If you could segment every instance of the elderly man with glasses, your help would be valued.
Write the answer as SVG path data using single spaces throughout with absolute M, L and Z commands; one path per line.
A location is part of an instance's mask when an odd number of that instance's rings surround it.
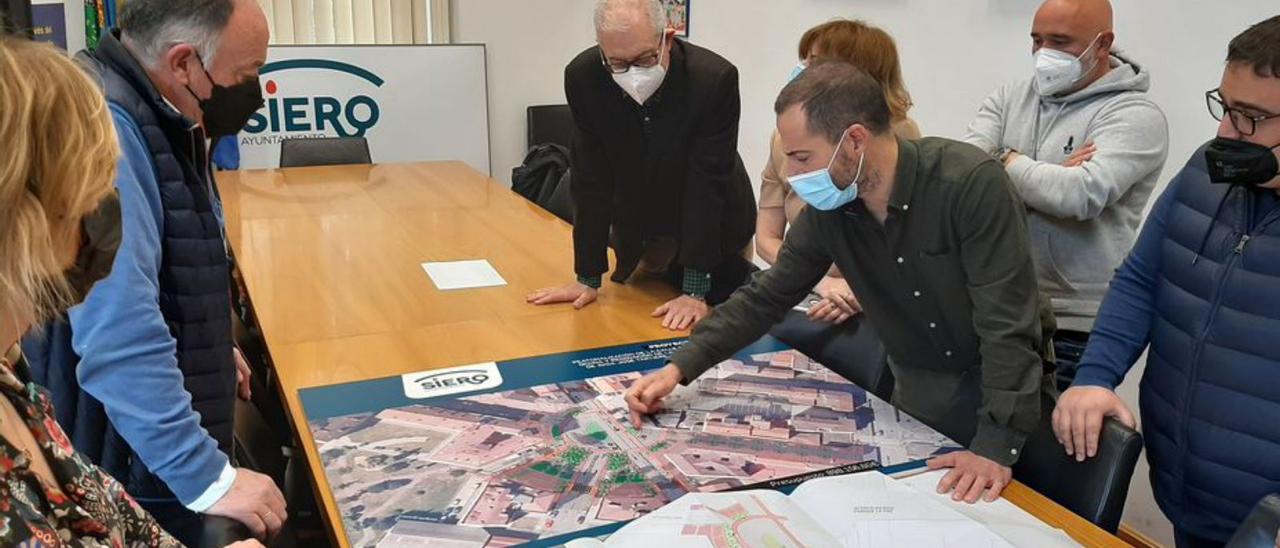
M 1231 41 L 1220 87 L 1206 94 L 1210 113 L 1219 123 L 1216 137 L 1194 154 L 1157 202 L 1128 258 L 1117 272 L 1105 298 L 1072 387 L 1063 393 L 1053 414 L 1054 429 L 1067 452 L 1081 460 L 1095 456 L 1101 423 L 1108 416 L 1134 426 L 1134 416 L 1113 391 L 1145 349 L 1149 351 L 1139 399 L 1156 501 L 1174 525 L 1178 547 L 1222 546 L 1254 505 L 1266 495 L 1280 491 L 1280 349 L 1275 340 L 1280 330 L 1280 132 L 1280 15 L 1251 27 Z
M 526 300 L 537 305 L 568 303 L 579 309 L 595 301 L 609 267 L 607 249 L 613 246 L 617 260 L 611 279 L 619 284 L 644 275 L 665 278 L 682 293 L 654 311 L 665 327 L 676 331 L 690 328 L 745 281 L 752 268 L 749 258 L 756 213 L 751 183 L 737 152 L 740 100 L 737 68 L 717 54 L 679 39 L 667 24 L 665 9 L 659 0 L 601 0 L 594 13 L 597 44 L 580 53 L 565 69 L 565 91 L 574 120 L 570 183 L 574 214 L 575 282 L 530 293 Z

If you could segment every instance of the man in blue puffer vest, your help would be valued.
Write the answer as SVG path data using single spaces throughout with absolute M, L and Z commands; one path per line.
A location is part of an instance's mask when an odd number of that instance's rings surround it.
M 1256 502 L 1280 489 L 1280 313 L 1280 81 L 1280 15 L 1253 26 L 1231 41 L 1220 87 L 1205 94 L 1209 110 L 1220 123 L 1216 138 L 1196 153 L 1159 198 L 1134 247 L 1111 283 L 1072 387 L 1061 395 L 1053 416 L 1055 432 L 1068 453 L 1080 460 L 1096 455 L 1098 434 L 1104 417 L 1111 416 L 1133 426 L 1133 416 L 1113 391 L 1149 344 L 1149 359 L 1140 387 L 1140 406 L 1156 501 L 1174 525 L 1178 548 L 1223 545 Z
M 235 134 L 263 103 L 257 75 L 267 56 L 268 32 L 267 19 L 255 0 L 130 0 L 120 10 L 120 28 L 104 36 L 96 51 L 81 54 L 80 60 L 101 79 L 122 152 L 116 182 L 121 209 L 122 241 L 108 277 L 96 284 L 83 303 L 70 310 L 66 322 L 54 322 L 24 344 L 34 376 L 53 389 L 58 419 L 77 447 L 111 474 L 174 536 L 188 545 L 200 542 L 202 514 L 227 516 L 243 523 L 261 537 L 277 532 L 286 518 L 285 501 L 271 478 L 230 464 L 238 366 L 232 344 L 229 264 L 221 224 L 221 208 L 209 167 L 209 140 Z M 238 387 L 245 398 L 247 385 Z

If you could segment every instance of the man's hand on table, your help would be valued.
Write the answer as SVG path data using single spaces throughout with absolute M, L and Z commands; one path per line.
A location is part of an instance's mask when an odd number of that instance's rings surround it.
M 598 296 L 597 289 L 575 282 L 563 286 L 540 289 L 526 296 L 526 302 L 537 305 L 545 305 L 563 303 L 571 303 L 575 309 L 582 309 L 596 300 Z
M 642 417 L 656 412 L 661 409 L 661 399 L 669 395 L 684 377 L 674 363 L 668 363 L 660 370 L 647 374 L 632 384 L 625 396 L 625 400 L 629 408 L 633 426 L 638 429 L 642 427 Z
M 994 502 L 1006 486 L 1010 483 L 1012 476 L 1011 468 L 977 455 L 969 451 L 957 451 L 931 459 L 927 463 L 928 469 L 933 470 L 948 468 L 952 469 L 940 480 L 936 491 L 941 494 L 951 493 L 953 500 L 973 504 L 981 498 L 987 502 Z
M 656 308 L 652 314 L 654 318 L 663 317 L 662 326 L 673 331 L 678 331 L 690 329 L 709 314 L 710 308 L 703 300 L 687 295 L 682 295 Z

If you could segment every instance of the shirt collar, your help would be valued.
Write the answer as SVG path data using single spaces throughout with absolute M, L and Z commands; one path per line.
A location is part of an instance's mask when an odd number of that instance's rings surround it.
M 894 187 L 889 200 L 889 207 L 905 212 L 909 210 L 914 188 L 918 165 L 918 152 L 916 143 L 899 138 L 897 139 L 898 147 L 897 165 L 895 171 Z
M 183 115 L 179 109 L 166 97 L 161 92 L 160 97 L 164 104 L 171 109 L 175 114 L 176 112 L 185 125 L 188 131 L 195 129 L 199 124 L 199 123 Z

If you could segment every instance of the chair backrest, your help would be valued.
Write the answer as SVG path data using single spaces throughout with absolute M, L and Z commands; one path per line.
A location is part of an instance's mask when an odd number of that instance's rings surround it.
M 202 523 L 199 546 L 218 547 L 226 546 L 236 542 L 252 538 L 252 533 L 247 526 L 233 519 L 216 515 L 206 514 L 200 516 Z
M 1098 526 L 1114 534 L 1118 528 L 1133 471 L 1142 449 L 1142 435 L 1113 419 L 1106 419 L 1100 436 L 1097 456 L 1079 462 L 1069 456 L 1055 438 L 1048 420 L 1043 420 L 1041 428 L 1026 441 L 1022 454 L 1014 469 L 1014 478 Z
M 895 381 L 887 362 L 887 354 L 875 330 L 863 316 L 856 316 L 838 325 L 809 320 L 805 312 L 792 310 L 769 332 L 772 336 L 820 363 L 837 374 L 867 390 L 881 399 L 890 401 Z
M 570 182 L 572 174 L 571 168 L 563 174 L 557 183 L 555 188 L 544 202 L 537 204 L 571 225 L 573 224 L 573 213 L 572 202 L 570 194 Z
M 1253 509 L 1239 527 L 1227 544 L 1225 548 L 1269 548 L 1280 545 L 1280 494 L 1272 494 L 1262 499 Z
M 537 105 L 527 107 L 527 137 L 526 150 L 536 145 L 548 143 L 558 144 L 567 148 L 571 148 L 573 129 L 573 117 L 568 105 L 564 104 L 556 105 Z
M 372 164 L 368 143 L 365 137 L 326 137 L 320 138 L 286 139 L 281 141 L 280 168 L 357 164 Z
M 18 0 L 0 0 L 0 34 L 21 36 L 28 38 L 32 38 L 32 11 L 31 2 Z

